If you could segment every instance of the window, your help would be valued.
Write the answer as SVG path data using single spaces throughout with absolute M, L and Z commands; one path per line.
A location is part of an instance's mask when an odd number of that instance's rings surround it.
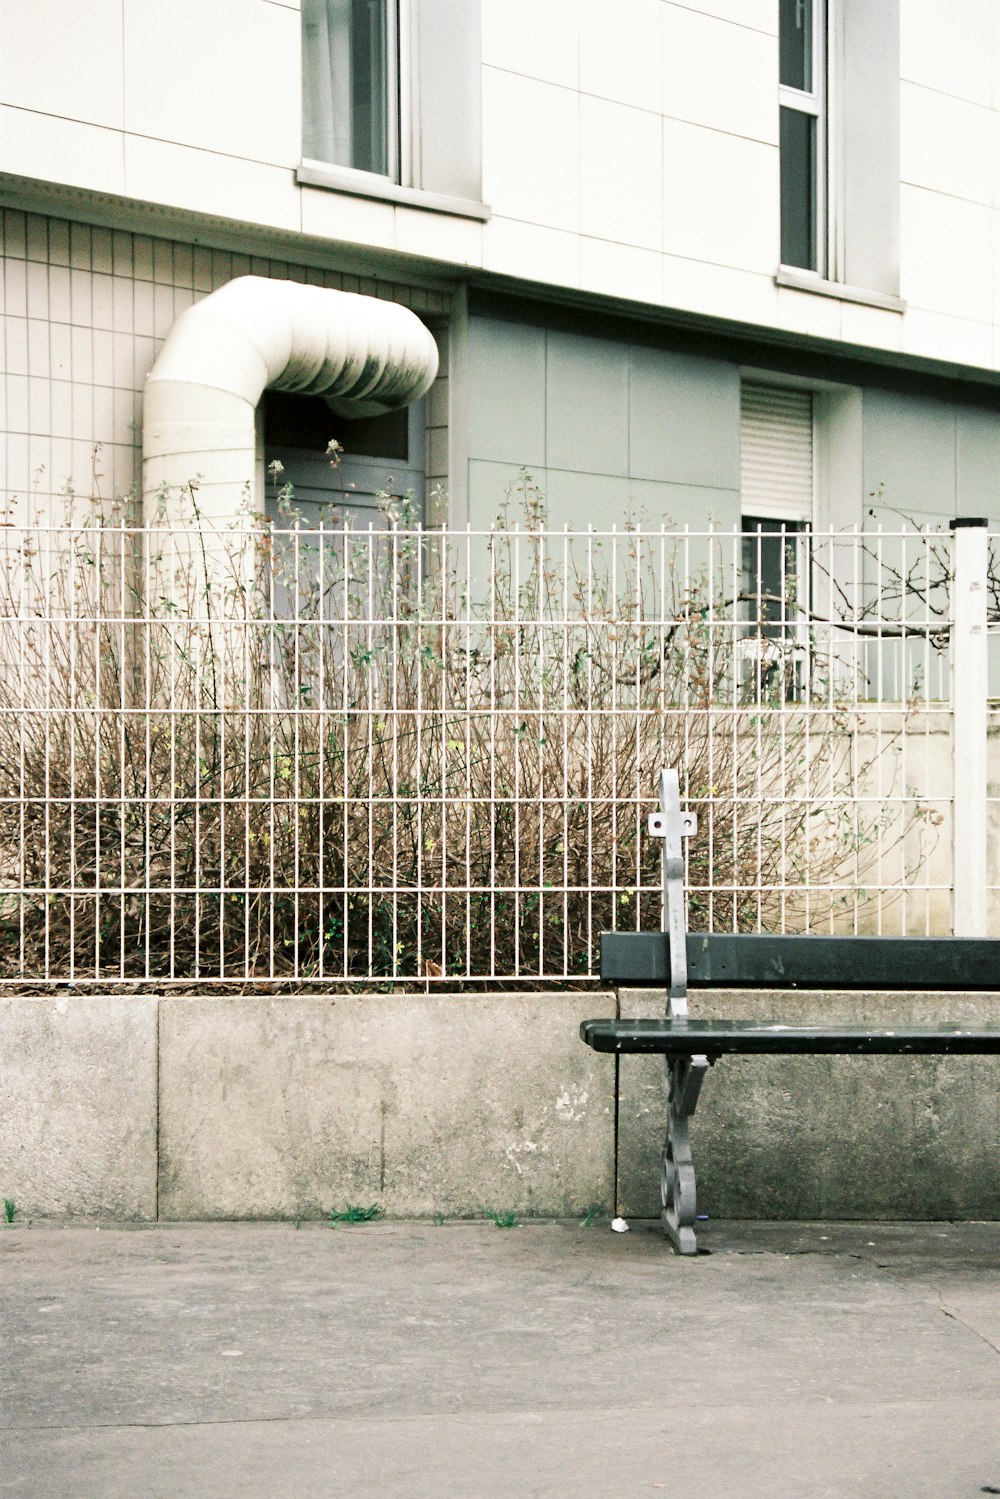
M 900 99 L 899 0 L 779 0 L 780 266 L 776 275 L 779 284 L 902 311 L 899 295 L 899 105 Z
M 802 696 L 805 642 L 807 635 L 806 619 L 808 564 L 807 544 L 808 534 L 805 523 L 780 521 L 744 515 L 743 528 L 740 619 L 747 621 L 736 651 L 742 666 L 742 687 L 755 701 L 772 700 L 797 701 Z
M 804 389 L 744 383 L 741 389 L 740 456 L 742 513 L 789 522 L 811 522 L 813 514 L 814 480 L 813 393 Z
M 798 582 L 801 571 L 800 547 L 806 531 L 805 522 L 783 521 L 744 515 L 742 522 L 743 533 L 741 590 L 745 606 L 744 613 L 757 638 L 771 640 L 796 640 L 800 628 Z
M 275 569 L 274 611 L 283 620 L 331 619 L 348 607 L 344 597 L 353 569 L 360 567 L 362 594 L 367 590 L 369 572 L 374 578 L 400 558 L 387 534 L 392 532 L 385 499 L 401 502 L 391 507 L 406 528 L 424 521 L 424 401 L 374 417 L 350 420 L 333 413 L 323 398 L 267 389 L 262 402 L 263 456 L 267 476 L 265 512 L 272 524 L 271 544 L 281 564 Z M 387 596 L 377 590 L 366 605 L 360 597 L 354 607 L 365 612 Z M 333 466 L 327 448 L 334 435 L 344 450 Z M 282 502 L 284 486 L 291 486 L 291 510 Z M 337 642 L 329 639 L 324 646 L 336 660 Z
M 395 0 L 303 0 L 303 83 L 304 155 L 316 160 L 397 179 L 399 167 L 399 76 L 398 15 Z
M 276 492 L 287 483 L 292 486 L 295 507 L 308 527 L 318 525 L 321 520 L 352 518 L 354 525 L 382 527 L 386 522 L 378 501 L 379 494 L 414 495 L 414 520 L 423 518 L 424 480 L 424 401 L 374 417 L 352 420 L 333 414 L 323 398 L 270 390 L 263 397 L 263 433 L 265 466 L 277 460 L 282 467 L 278 478 L 267 482 L 267 511 L 277 521 Z M 344 449 L 336 465 L 330 463 L 326 446 L 334 436 Z
M 827 152 L 826 94 L 827 90 L 826 7 L 822 0 L 780 0 L 779 27 L 780 178 L 781 264 L 826 274 Z
M 490 211 L 482 202 L 481 101 L 482 64 L 481 6 L 468 0 L 301 0 L 303 59 L 303 161 L 297 172 L 298 183 L 484 220 Z
M 744 384 L 741 391 L 741 463 L 742 545 L 739 616 L 747 628 L 739 650 L 744 666 L 744 687 L 757 697 L 778 694 L 790 702 L 801 694 L 808 566 L 808 536 L 814 509 L 814 397 L 809 390 Z

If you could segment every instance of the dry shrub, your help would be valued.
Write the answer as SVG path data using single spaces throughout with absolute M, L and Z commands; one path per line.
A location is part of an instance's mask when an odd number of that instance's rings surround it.
M 564 980 L 590 972 L 600 930 L 659 923 L 659 848 L 644 833 L 661 765 L 676 765 L 703 826 L 690 848 L 691 924 L 734 928 L 829 919 L 835 897 L 815 897 L 811 915 L 793 887 L 822 891 L 879 831 L 878 816 L 844 815 L 839 797 L 871 768 L 853 763 L 850 720 L 816 651 L 805 679 L 786 641 L 770 639 L 765 669 L 743 647 L 749 627 L 734 620 L 735 582 L 712 584 L 683 539 L 624 533 L 613 542 L 543 533 L 537 497 L 529 490 L 523 530 L 500 529 L 483 541 L 406 530 L 406 516 L 390 510 L 383 533 L 241 525 L 219 536 L 202 528 L 168 535 L 99 525 L 57 533 L 7 531 L 0 557 L 0 829 L 4 850 L 0 974 L 7 979 L 261 982 L 395 980 Z

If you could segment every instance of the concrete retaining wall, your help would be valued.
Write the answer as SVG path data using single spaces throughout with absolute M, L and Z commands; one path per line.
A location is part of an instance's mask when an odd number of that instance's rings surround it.
M 395 1215 L 474 1214 L 504 1209 L 527 1214 L 568 1215 L 591 1203 L 613 1201 L 614 1098 L 599 1059 L 577 1040 L 578 1024 L 593 1010 L 593 995 L 551 994 L 504 996 L 356 996 L 228 999 L 165 999 L 160 1002 L 160 1216 L 167 1218 L 265 1217 L 322 1214 L 333 1205 L 381 1201 Z
M 0 1191 L 23 1215 L 137 1220 L 317 1216 L 348 1203 L 381 1202 L 390 1216 L 473 1215 L 507 1209 L 524 1215 L 565 1216 L 615 1204 L 628 1217 L 658 1212 L 658 1158 L 663 1128 L 661 1066 L 654 1058 L 596 1056 L 577 1039 L 580 1020 L 615 1010 L 609 995 L 560 993 L 515 995 L 67 998 L 0 998 Z M 767 1058 L 724 1060 L 709 1076 L 692 1130 L 702 1208 L 714 1216 L 1000 1218 L 1000 1058 Z M 998 1021 L 1000 995 L 759 995 L 704 993 L 692 1002 L 701 1013 L 844 1019 Z M 634 991 L 619 996 L 623 1015 L 659 1014 L 663 997 Z
M 0 1195 L 13 1200 L 19 1211 L 60 1217 L 84 1215 L 129 1220 L 155 1216 L 157 1165 L 157 1000 L 149 998 L 61 998 L 0 996 Z

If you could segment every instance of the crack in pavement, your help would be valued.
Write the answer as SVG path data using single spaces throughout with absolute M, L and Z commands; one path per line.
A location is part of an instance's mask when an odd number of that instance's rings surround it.
M 939 1303 L 939 1309 L 945 1316 L 954 1321 L 971 1333 L 1000 1357 L 1000 1347 L 985 1334 L 962 1318 L 954 1309 L 947 1306 L 942 1299 Z
M 176 1429 L 295 1423 L 325 1423 L 375 1425 L 482 1420 L 515 1423 L 521 1421 L 541 1425 L 554 1418 L 590 1420 L 593 1414 L 590 1407 L 571 1404 L 554 1407 L 516 1407 L 497 1409 L 479 1405 L 438 1411 L 389 1411 L 382 1413 L 340 1412 L 312 1412 L 199 1419 L 67 1422 L 30 1424 L 0 1427 L 0 1442 L 37 1432 L 84 1433 L 94 1431 L 167 1431 Z M 716 1411 L 737 1409 L 751 1410 L 767 1402 L 710 1399 L 692 1401 L 689 1409 L 707 1416 Z M 865 1407 L 871 1411 L 942 1405 L 942 1396 L 892 1398 L 870 1403 Z M 609 1419 L 622 1419 L 626 1412 L 653 1417 L 663 1416 L 662 1406 L 656 1404 L 621 1407 L 605 1412 Z M 997 1398 L 993 1393 L 955 1398 L 994 1406 Z M 817 1395 L 803 1399 L 803 1405 L 829 1409 L 830 1398 Z M 843 1403 L 846 1409 L 856 1402 L 848 1400 Z
M 0 1439 L 12 1437 L 27 1433 L 48 1431 L 69 1432 L 147 1430 L 151 1431 L 236 1425 L 278 1424 L 290 1422 L 334 1420 L 352 1420 L 358 1418 L 311 1413 L 259 1416 L 163 1421 L 124 1421 L 88 1422 L 84 1424 L 66 1423 L 37 1424 L 3 1428 L 0 1432 Z

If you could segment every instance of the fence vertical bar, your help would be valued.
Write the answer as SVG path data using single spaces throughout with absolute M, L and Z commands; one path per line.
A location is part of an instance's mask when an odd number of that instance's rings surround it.
M 987 520 L 982 518 L 956 518 L 950 523 L 953 534 L 953 598 L 950 660 L 953 764 L 953 929 L 955 936 L 986 936 L 987 834 Z

